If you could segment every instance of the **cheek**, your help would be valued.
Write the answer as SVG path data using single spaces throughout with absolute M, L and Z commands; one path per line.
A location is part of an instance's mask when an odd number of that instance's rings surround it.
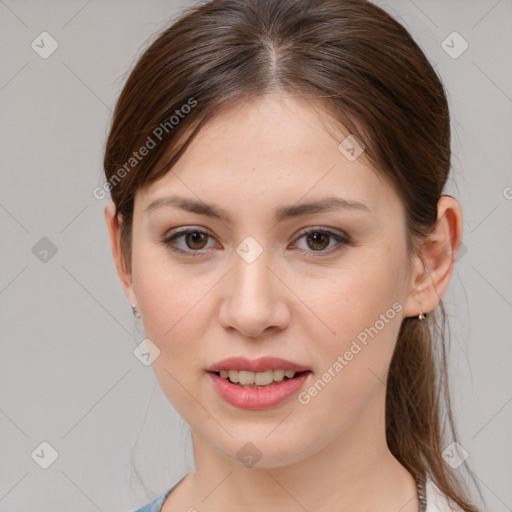
M 205 338 L 204 328 L 208 314 L 208 292 L 218 280 L 207 276 L 196 278 L 165 260 L 140 256 L 134 268 L 137 278 L 136 292 L 140 307 L 145 337 L 151 340 L 160 350 L 159 356 L 152 363 L 153 370 L 162 390 L 178 412 L 187 421 L 194 422 L 194 414 L 200 415 L 202 411 L 191 406 L 191 399 L 187 390 L 195 390 L 205 377 L 202 374 L 203 362 L 201 348 Z
M 349 429 L 371 408 L 370 403 L 379 404 L 385 391 L 388 370 L 400 325 L 401 307 L 400 302 L 390 303 L 382 309 L 378 301 L 361 301 L 363 309 L 351 315 L 352 308 L 341 312 L 331 305 L 330 314 L 327 320 L 336 333 L 326 336 L 316 336 L 317 371 L 309 386 L 302 391 L 298 399 L 305 412 L 304 421 L 312 425 L 317 422 L 331 425 L 330 434 L 334 435 L 341 430 Z
M 190 276 L 190 272 L 172 263 L 171 259 L 160 245 L 156 246 L 150 241 L 134 243 L 133 254 L 133 268 L 135 289 L 146 337 L 150 339 L 164 352 L 171 350 L 178 350 L 184 346 L 179 340 L 188 341 L 191 337 L 186 330 L 195 328 L 193 320 L 201 314 L 201 297 L 205 294 L 208 284 L 208 279 L 194 279 Z
M 370 254 L 358 258 L 357 262 L 348 264 L 331 272 L 329 276 L 319 281 L 307 281 L 302 291 L 304 301 L 325 325 L 323 332 L 327 333 L 326 339 L 336 348 L 355 337 L 361 332 L 373 325 L 384 315 L 388 312 L 385 331 L 389 331 L 388 325 L 394 321 L 400 308 L 393 304 L 402 302 L 402 285 L 403 273 L 400 269 L 400 264 L 392 261 L 398 257 L 384 257 Z M 382 326 L 380 321 L 377 327 L 381 331 Z
M 323 288 L 308 286 L 310 290 L 315 289 L 317 293 L 309 291 L 309 298 L 306 302 L 322 321 L 322 326 L 312 315 L 308 337 L 315 341 L 316 352 L 321 366 L 319 389 L 330 389 L 321 393 L 326 401 L 335 400 L 358 407 L 358 403 L 362 405 L 386 380 L 387 372 L 394 349 L 402 319 L 401 273 L 397 255 L 392 256 L 384 251 L 384 257 L 360 258 L 359 262 L 336 273 L 336 279 L 325 282 Z

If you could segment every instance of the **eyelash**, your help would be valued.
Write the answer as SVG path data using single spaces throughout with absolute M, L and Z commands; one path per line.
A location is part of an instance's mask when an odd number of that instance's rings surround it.
M 200 229 L 192 228 L 185 228 L 170 235 L 164 238 L 162 242 L 165 246 L 174 252 L 189 257 L 198 257 L 204 254 L 205 249 L 195 250 L 187 250 L 179 249 L 173 246 L 172 242 L 181 237 L 187 234 L 194 233 L 198 233 L 203 234 L 211 238 L 213 238 L 209 233 Z M 300 233 L 296 241 L 298 241 L 306 235 L 314 233 L 319 233 L 327 235 L 343 246 L 352 245 L 351 239 L 347 236 L 343 236 L 329 230 L 313 228 Z M 309 252 L 313 258 L 330 255 L 334 252 L 337 252 L 343 248 L 333 250 L 332 248 L 317 251 L 309 250 L 305 250 L 305 252 Z

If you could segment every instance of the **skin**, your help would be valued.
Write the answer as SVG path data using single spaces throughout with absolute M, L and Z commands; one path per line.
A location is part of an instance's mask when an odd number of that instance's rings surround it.
M 104 208 L 114 261 L 126 295 L 140 312 L 146 336 L 161 350 L 152 367 L 165 395 L 191 428 L 196 469 L 182 480 L 164 503 L 163 512 L 179 510 L 224 511 L 324 511 L 339 510 L 417 512 L 419 504 L 414 479 L 389 451 L 385 440 L 385 380 L 402 318 L 432 311 L 447 289 L 462 236 L 462 214 L 458 201 L 447 195 L 438 201 L 438 222 L 429 239 L 415 255 L 406 252 L 405 212 L 398 194 L 360 157 L 351 162 L 337 148 L 344 135 L 327 130 L 324 117 L 301 100 L 283 95 L 264 97 L 218 114 L 201 132 L 176 165 L 162 179 L 137 192 L 134 211 L 131 273 L 120 251 L 120 224 L 112 202 Z M 242 355 L 252 359 L 271 354 L 309 366 L 312 370 L 304 389 L 310 387 L 351 345 L 356 336 L 374 323 L 397 302 L 403 307 L 309 403 L 303 405 L 295 398 L 275 408 L 253 411 L 232 407 L 219 397 L 204 369 L 227 356 Z M 333 195 L 363 202 L 371 212 L 351 210 L 314 213 L 276 223 L 272 215 L 276 208 Z M 152 201 L 172 194 L 216 204 L 230 214 L 231 223 L 166 205 L 147 213 L 143 211 Z M 189 253 L 177 255 L 161 241 L 176 228 L 187 226 L 209 232 L 210 237 L 192 239 L 182 235 L 173 245 Z M 253 236 L 264 250 L 250 265 L 235 250 L 246 236 Z M 262 453 L 253 467 L 245 466 L 236 454 L 249 441 Z M 334 239 L 303 236 L 303 228 L 328 230 L 352 238 L 345 246 Z M 186 256 L 196 251 L 200 257 Z

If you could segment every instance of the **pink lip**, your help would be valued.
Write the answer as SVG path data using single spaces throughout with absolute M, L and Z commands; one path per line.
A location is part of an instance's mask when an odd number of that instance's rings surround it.
M 210 366 L 206 371 L 213 372 L 219 372 L 222 370 L 241 370 L 255 372 L 262 372 L 268 370 L 282 369 L 285 370 L 292 370 L 299 372 L 310 370 L 308 367 L 289 361 L 280 358 L 272 357 L 264 357 L 254 360 L 249 360 L 243 357 L 230 357 L 217 362 Z
M 310 371 L 306 371 L 292 379 L 286 379 L 269 387 L 261 388 L 249 388 L 238 386 L 212 372 L 207 373 L 209 374 L 217 391 L 224 400 L 235 407 L 252 410 L 272 408 L 279 405 L 291 398 L 302 386 L 311 373 Z

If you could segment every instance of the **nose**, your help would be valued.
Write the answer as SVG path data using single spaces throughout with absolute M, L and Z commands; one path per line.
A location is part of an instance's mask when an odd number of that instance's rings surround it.
M 248 263 L 242 258 L 236 255 L 233 268 L 224 284 L 224 295 L 219 314 L 219 320 L 224 328 L 237 330 L 241 335 L 254 338 L 264 336 L 265 330 L 270 334 L 277 330 L 285 329 L 290 320 L 290 312 L 286 298 L 290 293 L 283 282 L 283 277 L 278 276 L 279 272 L 274 270 L 267 251 L 263 252 L 255 261 Z

